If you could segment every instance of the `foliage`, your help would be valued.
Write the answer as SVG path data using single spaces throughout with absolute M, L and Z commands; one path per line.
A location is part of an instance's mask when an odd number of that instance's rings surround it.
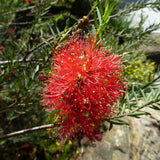
M 79 1 L 71 0 L 34 0 L 30 1 L 20 0 L 1 0 L 0 5 L 0 34 L 0 118 L 1 122 L 0 129 L 0 137 L 9 133 L 17 131 L 53 123 L 55 115 L 54 111 L 50 112 L 46 112 L 44 108 L 40 103 L 41 99 L 40 93 L 42 92 L 42 84 L 46 79 L 47 74 L 50 70 L 52 59 L 52 50 L 58 48 L 73 32 L 80 33 L 85 30 L 86 34 L 96 32 L 105 45 L 106 48 L 115 52 L 123 57 L 125 68 L 124 73 L 129 84 L 129 88 L 126 88 L 126 92 L 122 97 L 122 99 L 117 102 L 118 114 L 110 118 L 110 130 L 114 124 L 118 125 L 127 124 L 120 117 L 128 116 L 139 117 L 147 113 L 141 110 L 143 108 L 147 106 L 159 110 L 160 94 L 157 82 L 160 78 L 160 74 L 155 73 L 154 64 L 147 60 L 143 53 L 138 54 L 133 50 L 144 41 L 149 34 L 159 26 L 154 24 L 143 31 L 142 24 L 146 21 L 143 17 L 137 28 L 130 28 L 131 21 L 127 22 L 125 20 L 126 14 L 149 5 L 154 8 L 159 6 L 158 0 L 150 4 L 137 3 L 136 5 L 131 5 L 120 10 L 119 5 L 116 1 L 106 0 L 107 1 L 94 0 L 88 1 L 84 0 Z M 1 138 L 0 143 L 0 151 L 1 159 L 48 159 L 67 159 L 71 157 L 76 157 L 79 155 L 76 148 L 79 143 L 72 141 L 65 141 L 60 148 L 55 129 L 40 130 L 30 133 L 22 134 L 18 136 L 8 138 Z M 83 16 L 77 7 L 83 3 L 85 9 Z M 140 72 L 138 77 L 134 74 Z M 144 67 L 148 69 L 143 72 Z M 147 77 L 142 80 L 141 77 Z M 137 67 L 137 70 L 132 70 Z
M 127 80 L 130 82 L 142 83 L 144 84 L 149 82 L 154 79 L 155 65 L 155 63 L 150 61 L 146 59 L 145 55 L 142 54 L 132 53 L 132 55 L 129 55 L 129 61 L 126 61 L 126 67 L 124 71 L 124 73 L 127 77 Z

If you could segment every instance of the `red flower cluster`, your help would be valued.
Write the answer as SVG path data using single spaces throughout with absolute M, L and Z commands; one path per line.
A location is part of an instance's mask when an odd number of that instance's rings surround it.
M 32 0 L 24 0 L 27 2 L 32 3 L 34 1 Z
M 13 28 L 9 28 L 9 33 L 11 36 L 13 32 Z
M 57 50 L 54 50 L 54 63 L 52 67 L 51 73 L 49 73 L 48 79 L 45 83 L 46 86 L 44 90 L 43 99 L 42 104 L 47 105 L 49 110 L 57 109 L 58 116 L 62 123 L 60 130 L 59 130 L 61 137 L 69 136 L 76 137 L 78 133 L 85 133 L 89 140 L 102 139 L 97 137 L 99 128 L 99 123 L 106 118 L 108 118 L 114 114 L 116 108 L 114 104 L 120 97 L 120 96 L 123 91 L 124 85 L 123 78 L 121 78 L 122 72 L 122 62 L 120 61 L 121 57 L 118 56 L 113 53 L 109 53 L 106 57 L 107 50 L 100 44 L 97 45 L 97 42 L 95 38 L 90 36 L 89 38 L 80 38 L 76 36 L 71 36 L 68 42 L 67 42 Z
M 2 46 L 0 46 L 0 50 L 3 50 L 4 47 Z

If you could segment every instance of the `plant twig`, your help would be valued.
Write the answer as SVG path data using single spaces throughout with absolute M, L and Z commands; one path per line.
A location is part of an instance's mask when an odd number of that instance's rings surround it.
M 15 101 L 15 102 L 6 107 L 2 108 L 0 108 L 0 113 L 1 113 L 7 110 L 8 109 L 9 109 L 15 106 L 18 102 L 19 101 Z
M 60 123 L 57 123 L 53 124 L 49 124 L 35 127 L 22 130 L 14 132 L 0 136 L 0 140 L 2 140 L 12 137 L 20 135 L 27 133 L 31 133 L 32 132 L 41 130 L 45 129 L 52 128 L 60 126 Z
M 13 23 L 10 25 L 25 25 L 34 23 L 36 21 L 31 21 L 29 22 L 19 22 Z
M 16 59 L 18 60 L 14 59 L 13 61 L 10 60 L 0 61 L 0 64 L 3 65 L 11 63 L 16 63 L 17 62 L 22 63 L 23 61 L 23 59 Z M 26 60 L 25 62 L 36 62 L 34 63 L 42 62 L 44 60 L 42 59 L 34 59 L 30 60 Z
M 140 110 L 141 109 L 151 104 L 156 103 L 156 101 L 154 100 L 152 100 L 150 101 L 135 109 L 126 113 L 117 115 L 110 118 L 111 119 L 117 118 L 121 118 L 129 115 L 130 114 Z
M 30 7 L 16 10 L 15 11 L 11 11 L 2 13 L 2 15 L 6 15 L 16 13 L 21 12 L 35 8 L 37 7 L 35 6 L 30 6 Z
M 45 41 L 43 41 L 43 42 L 39 44 L 35 47 L 28 51 L 28 52 L 24 58 L 23 59 L 24 61 L 29 60 L 31 59 L 33 55 L 33 51 L 34 51 L 40 48 L 41 47 L 43 47 L 49 44 L 46 44 L 46 42 L 50 42 L 51 41 L 55 38 L 59 39 L 56 41 L 60 41 L 62 37 L 59 35 L 66 34 L 62 32 L 60 32 L 58 36 L 60 37 L 58 38 L 53 36 L 49 38 Z M 69 28 L 68 31 L 69 34 L 72 30 L 73 32 L 73 29 L 78 25 L 75 24 L 74 26 Z
M 160 3 L 156 2 L 154 3 L 147 3 L 143 5 L 134 6 L 130 8 L 128 8 L 117 13 L 113 15 L 109 16 L 109 18 L 114 18 L 120 16 L 125 13 L 128 13 L 133 10 L 138 10 L 142 8 L 149 7 L 151 6 L 149 5 L 159 5 Z

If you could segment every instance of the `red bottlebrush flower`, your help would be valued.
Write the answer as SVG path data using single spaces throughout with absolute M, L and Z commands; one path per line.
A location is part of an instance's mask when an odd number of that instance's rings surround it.
M 90 141 L 97 139 L 101 139 L 98 132 L 99 130 L 99 123 L 103 120 L 110 117 L 114 114 L 116 109 L 115 102 L 119 99 L 122 92 L 123 92 L 124 86 L 123 78 L 121 78 L 122 74 L 122 62 L 120 61 L 121 57 L 114 54 L 115 53 L 110 53 L 106 56 L 107 50 L 100 44 L 97 45 L 97 42 L 95 38 L 90 36 L 89 38 L 80 38 L 75 36 L 71 36 L 68 42 L 67 42 L 58 49 L 54 51 L 54 63 L 53 65 L 47 81 L 45 83 L 45 87 L 44 91 L 42 104 L 47 105 L 49 110 L 57 109 L 57 114 L 62 124 L 59 130 L 60 136 L 61 137 L 71 136 L 75 138 L 78 134 L 76 133 L 83 133 L 83 131 Z
M 47 80 L 47 76 L 44 76 L 42 71 L 38 73 L 38 77 L 40 81 L 42 81 Z
M 24 143 L 22 147 L 23 148 L 28 148 L 29 146 L 29 144 L 28 143 Z
M 2 46 L 0 46 L 0 50 L 1 50 L 5 47 Z
M 9 28 L 9 34 L 12 35 L 13 31 L 13 29 L 11 28 Z
M 16 19 L 14 19 L 13 18 L 12 23 L 16 23 Z
M 34 1 L 32 0 L 24 0 L 27 2 L 32 3 Z

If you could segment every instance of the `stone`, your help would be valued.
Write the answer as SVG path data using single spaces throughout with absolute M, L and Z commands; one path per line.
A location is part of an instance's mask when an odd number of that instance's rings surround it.
M 158 64 L 160 64 L 160 34 L 158 33 L 153 33 L 149 35 L 149 39 L 150 39 L 148 43 L 146 44 L 144 44 L 140 45 L 139 49 L 138 50 L 139 53 L 145 53 L 145 55 L 146 55 L 148 59 L 150 59 L 154 61 Z
M 145 111 L 149 112 L 151 115 L 140 116 L 142 118 L 138 118 L 128 117 L 124 119 L 129 122 L 129 126 L 124 125 L 122 126 L 116 126 L 116 125 L 109 131 L 108 129 L 107 131 L 103 133 L 103 137 L 102 141 L 98 141 L 91 145 L 84 145 L 84 140 L 82 140 L 82 147 L 83 153 L 80 160 L 134 160 L 159 160 L 160 158 L 160 140 L 159 142 L 160 134 L 160 112 L 152 109 L 150 108 L 145 108 Z M 87 144 L 86 141 L 85 139 L 85 144 Z

